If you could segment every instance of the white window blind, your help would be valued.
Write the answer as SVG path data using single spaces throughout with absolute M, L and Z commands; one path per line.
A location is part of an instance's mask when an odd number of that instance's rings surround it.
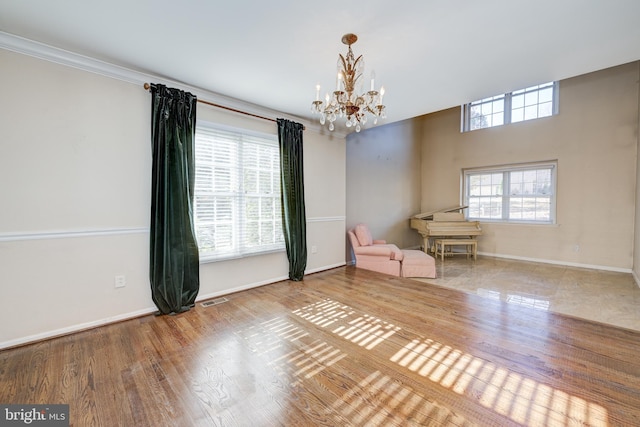
M 468 219 L 488 221 L 523 222 L 551 224 L 555 223 L 555 212 L 556 200 L 555 195 L 557 162 L 552 162 L 517 165 L 478 169 L 468 169 L 464 171 L 464 203 L 469 206 L 467 214 Z
M 276 136 L 252 134 L 243 131 L 199 125 L 196 130 L 195 146 L 196 164 L 196 178 L 194 212 L 196 231 L 201 259 L 233 258 L 257 253 L 284 249 L 281 214 L 279 168 L 279 150 Z

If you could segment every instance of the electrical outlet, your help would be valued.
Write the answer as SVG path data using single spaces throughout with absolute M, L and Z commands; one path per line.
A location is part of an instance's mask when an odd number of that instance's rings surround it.
M 580 246 L 576 244 L 573 249 L 574 252 L 579 252 L 580 250 Z
M 315 245 L 311 247 L 311 253 L 313 254 L 317 253 L 317 245 L 316 247 Z
M 115 280 L 114 278 L 115 284 L 115 288 L 121 288 L 126 286 L 126 277 L 123 275 L 118 275 L 120 276 L 115 276 Z

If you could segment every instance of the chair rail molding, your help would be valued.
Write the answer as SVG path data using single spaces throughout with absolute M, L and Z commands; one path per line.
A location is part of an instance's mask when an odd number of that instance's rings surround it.
M 0 233 L 0 242 L 11 242 L 31 240 L 60 239 L 85 237 L 104 236 L 131 234 L 148 233 L 150 229 L 146 228 L 114 228 L 96 229 L 74 230 L 52 231 L 27 232 L 11 233 Z
M 343 216 L 332 216 L 330 217 L 311 217 L 306 219 L 307 223 L 322 222 L 345 222 L 347 217 Z

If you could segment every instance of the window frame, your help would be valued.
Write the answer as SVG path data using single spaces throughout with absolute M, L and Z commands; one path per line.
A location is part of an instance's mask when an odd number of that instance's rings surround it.
M 200 262 L 212 262 L 285 251 L 285 242 L 282 232 L 280 172 L 279 165 L 279 145 L 277 135 L 253 131 L 206 121 L 197 120 L 194 146 L 195 168 L 195 179 L 193 209 L 194 229 L 200 253 Z M 249 220 L 248 201 L 260 199 L 258 220 L 259 227 L 264 222 L 271 222 L 273 227 L 273 242 L 254 246 L 247 246 L 248 224 L 257 220 Z M 216 136 L 233 151 L 229 155 L 233 160 L 214 168 L 216 161 L 212 158 L 206 162 L 201 158 L 203 139 L 213 140 Z M 208 226 L 211 237 L 215 234 L 215 230 L 210 230 L 226 222 L 230 229 L 231 238 L 227 240 L 232 248 L 223 250 L 206 250 L 204 241 L 207 236 L 205 230 Z M 224 199 L 231 208 L 226 220 L 216 220 L 216 207 L 211 208 L 208 221 L 200 220 L 206 210 L 199 207 L 202 199 L 208 197 L 209 203 L 214 205 Z M 249 193 L 246 171 L 255 171 L 256 179 L 255 185 L 259 187 L 259 170 L 270 174 L 271 192 L 256 191 Z M 260 167 L 257 162 L 254 166 L 249 166 L 248 151 L 258 146 L 267 147 L 271 155 L 270 168 L 266 169 Z M 229 179 L 228 189 L 216 191 L 214 169 L 225 172 Z M 271 214 L 264 218 L 261 213 L 263 199 L 271 199 Z M 202 183 L 208 181 L 204 167 L 210 175 L 211 187 L 205 189 Z M 258 154 L 253 158 L 258 159 Z
M 556 213 L 557 199 L 557 173 L 558 165 L 556 160 L 538 162 L 515 164 L 496 166 L 467 168 L 463 169 L 461 174 L 462 186 L 462 199 L 463 205 L 468 207 L 465 211 L 465 218 L 468 220 L 475 220 L 484 222 L 499 223 L 510 223 L 544 225 L 557 225 Z M 514 199 L 519 197 L 524 198 L 524 196 L 511 194 L 511 191 L 505 193 L 504 188 L 510 188 L 511 173 L 518 172 L 540 171 L 538 170 L 550 170 L 549 194 L 533 193 L 527 198 L 542 199 L 549 197 L 549 220 L 543 220 L 516 218 L 511 218 L 510 202 Z M 480 216 L 472 216 L 471 197 L 470 193 L 471 189 L 470 180 L 472 176 L 485 175 L 491 174 L 503 174 L 503 179 L 501 183 L 502 189 L 501 194 L 492 194 L 475 197 L 491 197 L 500 199 L 500 204 L 501 214 L 499 218 L 491 218 Z
M 559 106 L 559 81 L 552 81 L 502 94 L 485 98 L 468 103 L 461 106 L 461 132 L 468 132 L 532 120 L 553 116 L 558 114 Z M 524 97 L 537 92 L 537 103 L 526 105 L 523 101 L 523 107 L 516 107 L 516 109 L 523 109 L 523 120 L 513 120 L 513 100 L 521 95 Z M 491 123 L 486 126 L 476 127 L 472 127 L 472 120 L 478 117 L 485 118 L 491 116 Z M 552 100 L 541 103 L 539 97 L 540 92 L 550 87 L 552 88 Z M 472 116 L 472 108 L 480 106 L 481 110 L 482 108 L 491 104 L 491 113 Z M 524 108 L 533 106 L 537 106 L 537 116 L 526 119 L 525 117 Z M 542 116 L 539 115 L 539 109 L 540 105 L 549 103 L 551 101 L 551 114 Z M 493 112 L 493 104 L 502 100 L 504 109 Z M 494 117 L 501 112 L 501 120 L 495 120 L 499 123 L 494 124 Z

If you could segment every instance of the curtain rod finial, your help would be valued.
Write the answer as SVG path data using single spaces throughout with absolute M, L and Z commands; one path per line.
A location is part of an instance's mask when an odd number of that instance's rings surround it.
M 144 88 L 145 90 L 149 90 L 151 86 L 150 85 L 149 83 L 144 83 Z

